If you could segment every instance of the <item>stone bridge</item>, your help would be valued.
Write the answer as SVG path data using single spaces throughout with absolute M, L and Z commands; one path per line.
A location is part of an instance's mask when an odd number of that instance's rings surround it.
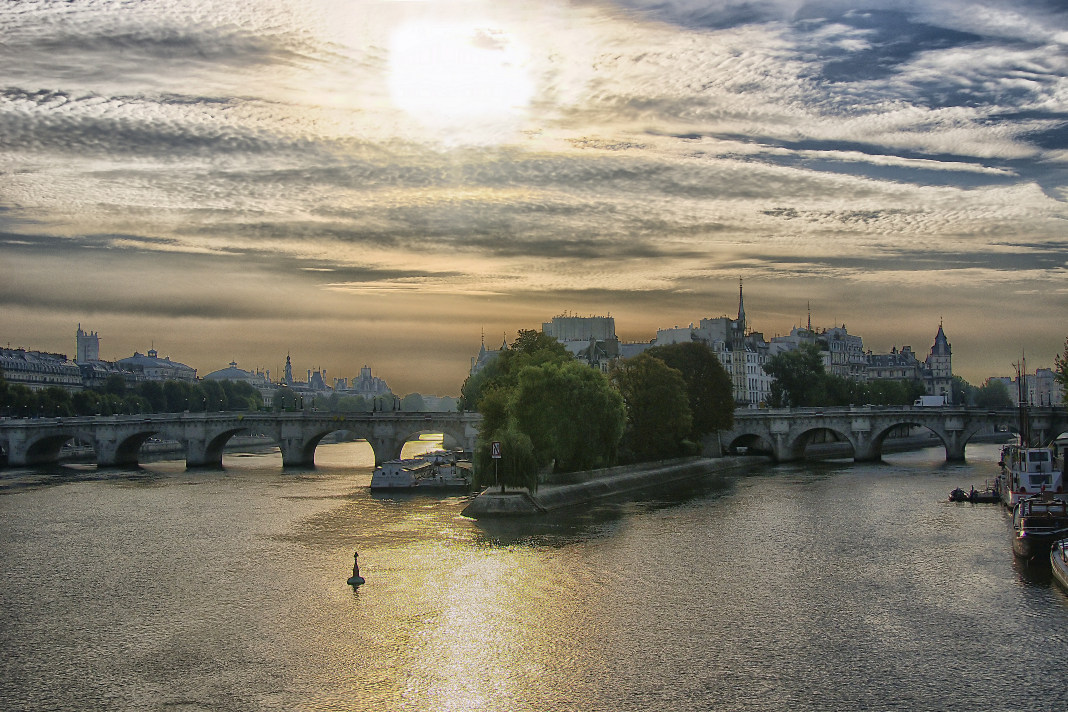
M 719 434 L 722 447 L 730 452 L 742 447 L 769 455 L 778 462 L 802 459 L 807 446 L 815 442 L 847 442 L 852 446 L 854 461 L 879 461 L 886 438 L 917 426 L 924 427 L 940 439 L 945 448 L 947 461 L 964 460 L 965 445 L 974 437 L 1000 430 L 1019 432 L 1020 414 L 1015 408 L 993 410 L 961 407 L 871 406 L 842 408 L 739 410 L 735 412 L 735 427 Z M 1046 444 L 1068 431 L 1068 410 L 1062 407 L 1033 407 L 1028 411 L 1032 438 Z
M 99 466 L 129 466 L 137 464 L 141 447 L 150 437 L 184 443 L 187 467 L 221 467 L 223 450 L 229 440 L 237 434 L 262 434 L 273 440 L 282 453 L 283 467 L 308 467 L 314 465 L 314 449 L 324 437 L 336 431 L 348 431 L 355 439 L 365 439 L 374 450 L 376 464 L 398 457 L 405 442 L 423 433 L 443 433 L 446 446 L 473 450 L 481 417 L 476 413 L 443 412 L 437 413 L 375 412 L 369 413 L 287 412 L 253 412 L 188 413 L 16 419 L 0 419 L 0 466 L 24 466 L 57 462 L 63 444 L 75 441 L 92 445 Z

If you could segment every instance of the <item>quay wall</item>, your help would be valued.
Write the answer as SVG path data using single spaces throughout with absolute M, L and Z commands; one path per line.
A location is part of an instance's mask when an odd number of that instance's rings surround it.
M 711 475 L 719 476 L 728 472 L 739 472 L 768 464 L 771 460 L 761 457 L 739 457 L 707 458 L 698 457 L 647 463 L 558 475 L 534 492 L 523 489 L 506 490 L 503 494 L 496 486 L 483 490 L 461 513 L 472 518 L 526 516 L 562 509 L 652 488 L 661 485 Z

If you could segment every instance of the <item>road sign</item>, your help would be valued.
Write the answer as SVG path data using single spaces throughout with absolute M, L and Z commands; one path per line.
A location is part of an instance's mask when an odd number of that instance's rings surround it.
M 491 443 L 491 458 L 496 459 L 501 459 L 501 443 L 496 441 Z

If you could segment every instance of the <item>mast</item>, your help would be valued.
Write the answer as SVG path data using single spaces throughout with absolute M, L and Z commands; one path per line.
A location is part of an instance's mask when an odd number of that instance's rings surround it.
M 1018 401 L 1018 425 L 1020 436 L 1020 444 L 1024 447 L 1031 447 L 1031 442 L 1030 421 L 1028 415 L 1028 404 L 1024 384 L 1024 380 L 1026 372 L 1026 362 L 1025 357 L 1022 353 L 1020 362 L 1012 364 L 1016 371 L 1017 379 Z

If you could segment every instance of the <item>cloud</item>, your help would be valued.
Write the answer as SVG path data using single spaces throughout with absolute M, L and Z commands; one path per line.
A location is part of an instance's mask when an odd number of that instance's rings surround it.
M 382 321 L 408 309 L 462 314 L 461 330 L 505 305 L 536 322 L 538 309 L 620 304 L 634 320 L 672 313 L 672 298 L 688 306 L 729 296 L 737 277 L 760 280 L 781 304 L 810 289 L 831 298 L 835 283 L 906 303 L 893 284 L 956 303 L 938 288 L 975 295 L 1002 293 L 1014 274 L 1041 293 L 1045 312 L 1063 311 L 1065 294 L 1049 287 L 1062 277 L 1068 174 L 1068 15 L 1062 2 L 995 0 L 775 0 L 568 2 L 337 3 L 324 0 L 219 4 L 200 0 L 123 3 L 7 3 L 0 14 L 0 266 L 3 304 L 51 320 L 65 302 L 87 311 L 178 319 L 342 319 L 353 312 Z M 443 127 L 394 105 L 390 94 L 391 36 L 408 22 L 433 27 L 436 21 L 466 28 L 464 36 L 487 48 L 518 47 L 533 94 L 506 126 Z

